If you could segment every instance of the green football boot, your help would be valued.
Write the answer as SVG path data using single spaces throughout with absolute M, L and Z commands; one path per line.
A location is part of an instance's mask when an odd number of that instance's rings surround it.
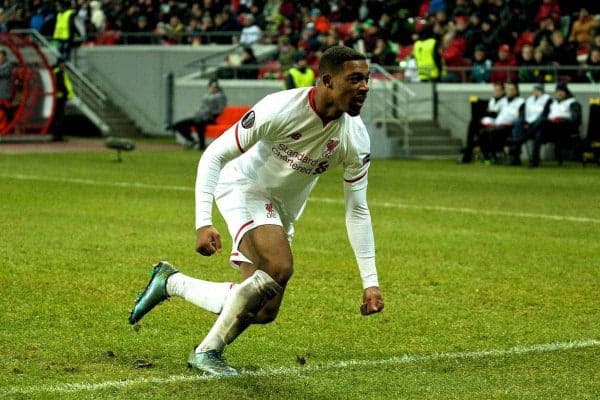
M 205 375 L 209 375 L 217 377 L 227 377 L 238 376 L 239 372 L 235 369 L 227 365 L 226 361 L 221 352 L 214 350 L 209 350 L 205 352 L 197 353 L 193 349 L 188 358 L 188 367 L 197 371 L 204 373 Z
M 146 314 L 163 301 L 169 298 L 169 295 L 167 294 L 166 285 L 168 277 L 178 272 L 172 265 L 164 261 L 160 261 L 158 264 L 154 265 L 151 274 L 151 278 L 148 284 L 142 293 L 138 297 L 135 302 L 134 306 L 130 313 L 129 320 L 129 324 L 135 324 Z

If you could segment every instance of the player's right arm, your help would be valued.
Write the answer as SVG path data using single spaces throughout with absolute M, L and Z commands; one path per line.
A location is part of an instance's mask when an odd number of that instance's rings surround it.
M 221 250 L 221 244 L 219 232 L 215 229 L 212 223 L 212 207 L 215 191 L 221 170 L 226 163 L 242 154 L 268 133 L 270 121 L 268 98 L 261 101 L 239 121 L 227 130 L 208 147 L 199 161 L 195 189 L 196 213 L 196 250 L 203 255 L 211 255 L 215 252 Z

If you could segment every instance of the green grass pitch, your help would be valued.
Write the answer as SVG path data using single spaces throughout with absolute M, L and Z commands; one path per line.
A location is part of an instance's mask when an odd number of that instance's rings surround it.
M 369 199 L 376 240 L 378 268 L 386 307 L 383 313 L 369 317 L 358 314 L 362 292 L 355 262 L 346 237 L 340 169 L 324 174 L 296 228 L 294 245 L 295 274 L 289 285 L 278 320 L 270 325 L 252 327 L 225 352 L 230 364 L 247 372 L 235 379 L 202 379 L 186 369 L 187 354 L 209 329 L 215 317 L 179 299 L 171 299 L 144 317 L 137 332 L 126 321 L 136 293 L 146 285 L 151 264 L 164 258 L 192 276 L 221 281 L 237 280 L 237 272 L 228 266 L 227 255 L 231 242 L 221 217 L 214 218 L 224 238 L 224 253 L 208 258 L 194 253 L 194 181 L 199 152 L 179 151 L 136 151 L 124 156 L 124 163 L 114 163 L 110 153 L 0 155 L 0 398 L 31 399 L 135 398 L 167 399 L 600 399 L 600 168 L 571 164 L 559 169 L 551 162 L 536 170 L 475 164 L 464 166 L 448 161 L 373 161 L 369 177 Z

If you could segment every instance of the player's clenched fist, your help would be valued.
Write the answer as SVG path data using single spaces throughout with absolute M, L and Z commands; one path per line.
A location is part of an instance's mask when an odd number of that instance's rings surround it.
M 222 247 L 221 242 L 220 235 L 218 231 L 212 226 L 205 226 L 197 230 L 196 247 L 196 251 L 205 256 L 210 256 L 216 252 L 220 252 Z
M 379 312 L 384 309 L 384 305 L 382 297 L 378 287 L 369 287 L 364 290 L 363 297 L 363 302 L 360 309 L 362 315 L 368 315 Z

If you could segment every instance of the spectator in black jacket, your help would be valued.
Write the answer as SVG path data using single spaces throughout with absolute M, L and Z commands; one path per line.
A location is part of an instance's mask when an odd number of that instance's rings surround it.
M 550 60 L 554 64 L 560 66 L 577 66 L 578 64 L 576 50 L 570 43 L 566 42 L 562 32 L 557 30 L 552 33 L 551 38 L 552 51 Z M 574 71 L 560 71 L 559 74 L 568 76 L 572 79 L 574 75 Z
M 180 120 L 169 127 L 175 131 L 177 141 L 187 147 L 193 147 L 201 150 L 205 149 L 205 142 L 204 133 L 207 124 L 214 122 L 219 115 L 223 112 L 227 104 L 227 99 L 217 80 L 209 80 L 208 91 L 201 99 L 198 110 L 193 117 Z
M 592 83 L 600 83 L 600 47 L 596 47 L 591 49 L 586 62 L 587 67 L 597 68 L 592 70 L 591 68 L 587 70 L 586 75 L 587 79 Z
M 537 64 L 534 58 L 534 51 L 533 47 L 529 44 L 525 44 L 521 49 L 520 53 L 517 57 L 517 65 L 520 67 L 526 67 L 524 68 L 520 68 L 518 72 L 518 81 L 522 83 L 530 82 L 534 82 L 539 81 L 535 75 L 535 67 Z

